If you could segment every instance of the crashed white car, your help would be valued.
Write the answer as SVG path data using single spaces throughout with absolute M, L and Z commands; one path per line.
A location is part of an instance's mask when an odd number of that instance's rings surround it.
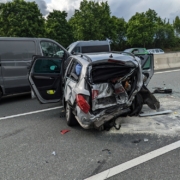
M 151 109 L 159 109 L 160 105 L 159 101 L 149 91 L 146 87 L 154 72 L 154 60 L 152 54 L 142 55 L 135 56 L 131 54 L 123 52 L 109 52 L 107 53 L 94 53 L 75 55 L 69 56 L 66 60 L 53 57 L 35 57 L 32 64 L 29 75 L 29 81 L 32 88 L 39 101 L 42 103 L 50 103 L 62 100 L 66 113 L 66 120 L 68 125 L 72 126 L 78 123 L 85 129 L 94 128 L 102 128 L 106 123 L 110 122 L 120 116 L 129 115 L 129 116 L 138 115 L 141 111 L 143 104 L 147 104 Z

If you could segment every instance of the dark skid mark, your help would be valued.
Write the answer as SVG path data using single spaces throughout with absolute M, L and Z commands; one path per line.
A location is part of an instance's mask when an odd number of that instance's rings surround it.
M 104 160 L 96 162 L 98 163 L 97 169 L 96 167 L 95 169 L 90 176 L 94 175 L 98 173 L 99 173 L 99 172 L 102 168 L 106 162 L 106 160 Z
M 0 136 L 0 139 L 4 139 L 15 135 L 23 131 L 25 128 L 23 129 L 15 130 L 14 132 L 5 134 L 6 135 Z

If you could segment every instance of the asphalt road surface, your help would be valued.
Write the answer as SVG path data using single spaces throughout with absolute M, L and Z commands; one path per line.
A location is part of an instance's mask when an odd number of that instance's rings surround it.
M 84 130 L 79 126 L 72 128 L 68 127 L 62 113 L 63 109 L 59 103 L 53 104 L 42 105 L 35 99 L 31 99 L 30 95 L 25 95 L 3 98 L 0 102 L 0 179 L 5 180 L 80 180 L 87 179 L 91 180 L 95 179 L 100 180 L 106 178 L 112 180 L 152 180 L 156 179 L 161 180 L 175 180 L 180 179 L 179 171 L 180 167 L 179 159 L 180 157 L 180 135 L 179 137 L 180 127 L 180 71 L 172 72 L 160 72 L 154 75 L 148 87 L 152 91 L 154 87 L 163 87 L 172 88 L 174 92 L 170 95 L 166 94 L 156 94 L 162 106 L 160 110 L 172 110 L 171 114 L 149 117 L 143 117 L 122 118 L 117 120 L 122 126 L 120 130 L 111 129 L 110 131 Z M 65 129 L 71 130 L 63 135 L 60 132 Z M 144 113 L 149 112 L 149 109 L 145 106 L 143 110 Z M 51 109 L 49 110 L 42 111 L 45 109 Z

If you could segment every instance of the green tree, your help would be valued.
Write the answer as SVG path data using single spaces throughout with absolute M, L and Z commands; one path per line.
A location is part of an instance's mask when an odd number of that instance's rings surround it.
M 169 24 L 170 23 L 165 21 L 167 20 L 162 21 L 161 19 L 157 25 L 155 34 L 154 39 L 154 47 L 156 47 L 167 48 L 176 46 L 176 38 L 175 38 L 173 25 Z
M 112 16 L 111 19 L 110 23 L 111 31 L 111 36 L 109 38 L 111 39 L 112 45 L 111 43 L 111 48 L 114 50 L 121 50 L 125 49 L 126 41 L 126 28 L 127 24 L 125 20 L 122 18 L 117 18 L 116 16 Z
M 69 20 L 69 24 L 70 24 L 73 30 L 75 40 L 76 39 L 77 40 L 81 39 L 82 40 L 94 40 L 98 39 L 99 40 L 103 40 L 110 37 L 111 36 L 110 17 L 110 8 L 107 2 L 99 2 L 83 0 L 80 5 L 80 6 L 79 10 L 75 10 L 75 13 L 73 17 Z
M 0 32 L 0 36 L 15 37 L 42 37 L 44 34 L 44 19 L 41 14 L 36 3 L 34 2 L 27 2 L 23 0 L 13 0 L 12 2 L 2 3 L 0 5 Z
M 128 43 L 132 46 L 134 45 L 145 46 L 153 43 L 154 34 L 156 29 L 156 23 L 158 19 L 157 14 L 154 10 L 149 9 L 148 11 L 141 13 L 137 13 L 133 16 L 131 18 L 128 23 L 127 32 L 127 37 Z
M 173 26 L 175 30 L 176 34 L 176 36 L 179 36 L 180 34 L 180 20 L 179 16 L 176 16 L 174 21 L 173 22 Z
M 68 14 L 64 11 L 60 12 L 62 11 L 53 10 L 53 12 L 49 13 L 48 17 L 47 15 L 46 28 L 46 36 L 49 38 L 56 40 L 58 42 L 62 45 L 66 47 L 73 41 L 73 37 L 71 28 L 66 19 L 67 15 Z

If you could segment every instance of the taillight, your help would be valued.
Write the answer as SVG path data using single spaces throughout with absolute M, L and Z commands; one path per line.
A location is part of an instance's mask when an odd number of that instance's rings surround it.
M 95 99 L 98 95 L 99 91 L 97 90 L 92 90 L 92 99 Z
M 90 108 L 90 106 L 83 96 L 83 95 L 78 94 L 76 97 L 77 104 L 82 111 L 87 114 L 89 112 Z

